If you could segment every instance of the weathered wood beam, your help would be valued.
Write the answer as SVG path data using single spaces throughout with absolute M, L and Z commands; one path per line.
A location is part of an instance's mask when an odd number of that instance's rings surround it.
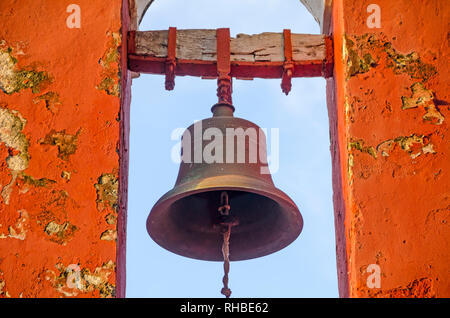
M 279 78 L 283 75 L 284 51 L 283 33 L 262 33 L 254 35 L 239 34 L 234 38 L 230 38 L 231 58 L 231 76 L 239 78 Z M 177 30 L 176 51 L 177 64 L 175 73 L 179 76 L 188 75 L 194 76 L 217 77 L 216 62 L 217 55 L 216 48 L 216 30 Z M 293 77 L 330 77 L 332 58 L 331 39 L 324 35 L 296 34 L 291 34 L 292 42 L 292 56 L 294 64 L 294 70 Z M 161 31 L 144 31 L 130 32 L 129 39 L 129 67 L 131 71 L 158 74 L 165 74 L 164 62 L 167 57 L 168 30 Z

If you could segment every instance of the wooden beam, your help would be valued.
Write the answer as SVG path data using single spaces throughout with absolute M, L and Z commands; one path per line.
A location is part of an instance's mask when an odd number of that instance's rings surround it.
M 285 60 L 284 53 L 283 33 L 271 33 L 267 32 L 253 35 L 239 34 L 234 38 L 230 39 L 231 54 L 230 58 L 231 66 L 231 76 L 241 78 L 281 78 L 283 71 L 283 64 Z M 216 30 L 208 30 L 194 29 L 192 30 L 177 30 L 177 41 L 176 56 L 177 60 L 176 75 L 181 76 L 185 75 L 211 77 L 217 77 L 216 62 L 217 57 L 216 46 Z M 325 35 L 298 34 L 292 33 L 292 57 L 294 65 L 294 72 L 293 77 L 312 77 L 317 76 L 328 77 L 329 64 L 332 63 L 330 41 Z M 129 62 L 130 70 L 138 72 L 158 74 L 164 74 L 165 70 L 163 63 L 167 57 L 168 30 L 162 31 L 138 31 L 130 33 Z
M 269 32 L 255 35 L 239 34 L 235 38 L 231 38 L 230 44 L 231 52 L 231 61 L 260 62 L 284 62 L 283 45 L 283 33 L 267 33 Z M 216 30 L 177 30 L 177 46 L 176 55 L 178 59 L 212 61 L 216 61 Z M 314 60 L 323 60 L 325 57 L 325 35 L 292 34 L 293 60 L 301 61 Z M 157 57 L 167 57 L 167 48 L 168 30 L 162 31 L 148 31 L 136 32 L 136 50 L 134 54 Z

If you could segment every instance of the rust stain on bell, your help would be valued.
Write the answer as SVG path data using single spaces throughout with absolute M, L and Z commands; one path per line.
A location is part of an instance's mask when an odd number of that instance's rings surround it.
M 239 223 L 233 227 L 230 243 L 230 261 L 236 261 L 261 257 L 278 251 L 290 244 L 299 236 L 303 226 L 303 220 L 296 204 L 283 192 L 275 187 L 267 167 L 266 154 L 266 138 L 261 129 L 252 122 L 233 116 L 234 107 L 228 104 L 220 103 L 212 107 L 213 116 L 196 123 L 187 128 L 182 138 L 182 161 L 174 188 L 161 197 L 153 207 L 147 220 L 147 230 L 152 239 L 163 248 L 180 255 L 196 259 L 212 261 L 222 261 L 222 235 L 219 228 L 220 216 L 217 210 L 222 191 L 227 191 L 231 204 L 231 214 L 238 219 Z M 204 158 L 197 158 L 212 140 L 204 140 L 204 132 L 211 127 L 222 140 L 213 139 L 216 145 L 224 145 L 221 156 L 215 153 L 215 160 L 211 162 Z M 244 145 L 241 150 L 245 154 L 244 161 L 239 156 L 239 148 L 243 145 L 237 141 L 236 131 L 244 132 Z M 251 160 L 255 144 L 259 154 L 255 160 Z M 257 135 L 245 134 L 249 131 L 257 131 Z M 200 145 L 200 154 L 195 149 Z

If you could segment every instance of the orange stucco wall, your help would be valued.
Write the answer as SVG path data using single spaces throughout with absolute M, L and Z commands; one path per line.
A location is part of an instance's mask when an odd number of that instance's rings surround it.
M 450 297 L 450 149 L 448 125 L 450 120 L 448 25 L 450 7 L 446 1 L 434 0 L 382 0 L 374 1 L 334 0 L 332 30 L 335 54 L 335 75 L 328 82 L 328 94 L 334 167 L 335 209 L 339 276 L 341 296 L 360 297 Z M 373 12 L 366 8 L 374 2 L 381 10 L 381 28 L 368 28 L 367 19 Z M 380 267 L 380 286 L 373 286 L 374 268 L 372 263 Z
M 97 1 L 81 0 L 74 2 L 65 1 L 31 0 L 23 1 L 1 0 L 0 5 L 0 240 L 0 297 L 112 297 L 123 294 L 125 286 L 117 286 L 116 275 L 120 272 L 117 245 L 123 206 L 118 198 L 121 171 L 119 154 L 123 149 L 123 127 L 120 122 L 123 102 L 123 77 L 127 72 L 119 72 L 123 52 L 122 48 L 124 27 L 122 13 L 122 0 Z M 81 28 L 68 28 L 67 19 L 74 11 L 66 9 L 73 2 L 80 7 Z

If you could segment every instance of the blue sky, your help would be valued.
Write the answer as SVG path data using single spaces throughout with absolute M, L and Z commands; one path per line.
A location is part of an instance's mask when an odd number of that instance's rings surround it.
M 325 82 L 322 78 L 293 78 L 292 92 L 287 96 L 282 93 L 279 79 L 273 80 L 233 81 L 233 103 L 236 108 L 235 116 L 247 119 L 264 128 L 279 128 L 280 136 L 279 169 L 273 176 L 274 183 L 295 201 L 303 215 L 304 223 L 303 231 L 296 241 L 281 251 L 258 259 L 231 263 L 230 282 L 233 297 L 338 297 L 335 252 L 334 222 L 332 201 L 331 164 Z M 181 257 L 163 249 L 151 240 L 147 233 L 145 223 L 149 212 L 159 198 L 174 186 L 179 166 L 171 160 L 171 150 L 178 141 L 170 139 L 174 129 L 189 126 L 194 122 L 211 116 L 210 108 L 216 101 L 216 80 L 203 80 L 192 77 L 177 77 L 175 89 L 169 92 L 164 90 L 164 76 L 141 74 L 140 78 L 134 80 L 132 87 L 127 250 L 127 297 L 224 297 L 220 294 L 223 265 L 218 262 L 207 262 Z M 298 0 L 231 0 L 223 1 L 201 0 L 156 0 L 149 9 L 140 26 L 140 30 L 161 30 L 173 25 L 179 29 L 229 27 L 232 36 L 241 33 L 281 32 L 285 28 L 290 28 L 293 33 L 320 33 L 319 26 Z

